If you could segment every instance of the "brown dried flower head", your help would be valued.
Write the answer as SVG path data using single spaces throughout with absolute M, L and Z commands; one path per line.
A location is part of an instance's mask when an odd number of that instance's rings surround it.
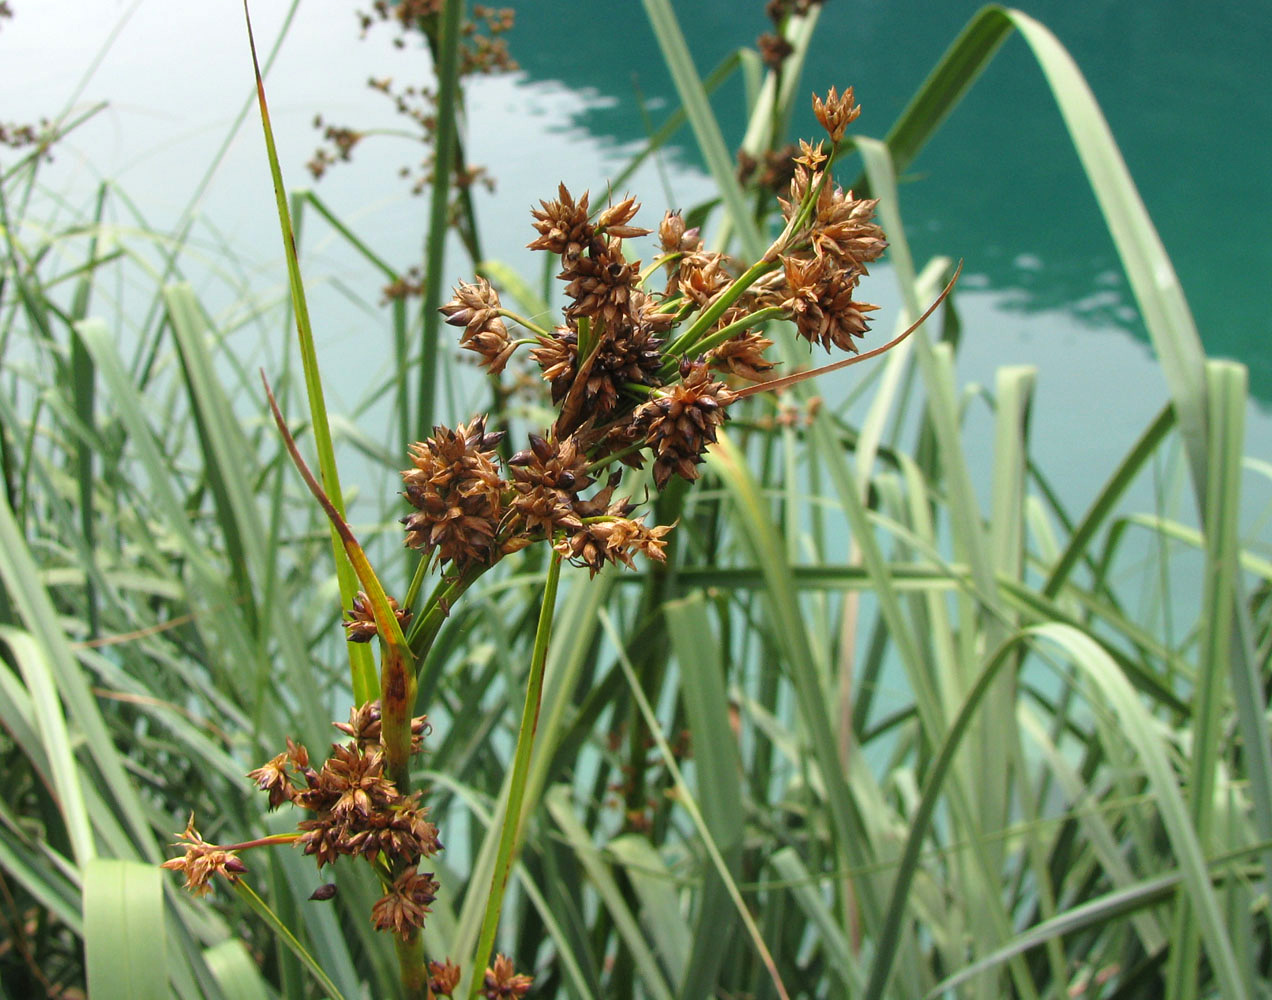
M 492 375 L 502 372 L 516 348 L 500 315 L 501 304 L 497 292 L 484 277 L 473 283 L 461 282 L 453 291 L 453 299 L 439 308 L 450 325 L 464 328 L 460 341 L 461 347 L 478 354 Z
M 621 471 L 612 474 L 605 487 L 589 499 L 576 501 L 573 509 L 583 523 L 578 530 L 557 540 L 553 547 L 574 564 L 588 567 L 592 577 L 606 564 L 621 562 L 630 567 L 634 567 L 633 556 L 638 551 L 656 562 L 665 562 L 665 535 L 671 530 L 671 526 L 646 527 L 641 520 L 628 517 L 637 506 L 627 499 L 612 501 L 613 494 L 621 479 Z
M 814 93 L 812 100 L 814 113 L 820 123 L 829 134 L 832 142 L 837 143 L 843 138 L 847 125 L 856 119 L 860 113 L 860 108 L 854 101 L 853 87 L 848 88 L 841 97 L 833 85 L 828 92 L 824 101 Z
M 381 747 L 362 747 L 355 742 L 343 746 L 333 745 L 332 753 L 319 772 L 306 774 L 307 787 L 294 795 L 293 803 L 315 813 L 314 818 L 299 823 L 299 843 L 306 854 L 314 856 L 320 868 L 342 855 L 360 855 L 373 859 L 381 855 L 413 862 L 442 850 L 435 825 L 426 819 L 427 810 L 419 804 L 420 792 L 404 796 L 384 773 L 385 759 Z
M 486 434 L 484 416 L 454 430 L 441 426 L 434 427 L 434 436 L 411 446 L 412 469 L 403 470 L 404 494 L 417 511 L 401 520 L 407 531 L 406 545 L 439 555 L 440 559 L 461 567 L 472 563 L 492 563 L 497 555 L 494 545 L 495 530 L 503 513 L 502 496 L 506 486 L 495 465 L 496 449 L 502 434 Z
M 754 330 L 746 330 L 713 348 L 707 355 L 707 362 L 714 369 L 754 382 L 764 381 L 774 366 L 765 356 L 766 350 L 773 345 L 773 341 Z
M 363 643 L 368 642 L 378 634 L 369 597 L 365 592 L 359 591 L 352 603 L 347 620 L 343 623 L 348 641 Z M 409 624 L 412 614 L 409 610 L 400 609 L 395 599 L 388 596 L 389 605 L 403 630 Z
M 821 190 L 810 225 L 813 250 L 819 256 L 830 255 L 840 269 L 851 273 L 854 281 L 866 272 L 866 265 L 880 257 L 887 246 L 883 231 L 873 220 L 878 199 L 855 199 L 852 193 L 827 183 Z
M 381 705 L 378 699 L 350 709 L 349 722 L 333 722 L 334 727 L 354 740 L 358 747 L 364 750 L 374 747 L 379 747 L 381 742 Z M 429 728 L 426 716 L 418 716 L 411 719 L 411 753 L 419 753 L 422 749 L 423 739 Z
M 443 962 L 430 961 L 428 965 L 429 975 L 429 988 L 434 994 L 449 997 L 453 994 L 454 990 L 458 987 L 462 972 L 461 967 L 447 959 Z
M 596 318 L 611 326 L 630 314 L 635 283 L 639 276 L 639 261 L 627 261 L 623 254 L 621 240 L 604 237 L 595 241 L 589 254 L 581 255 L 571 261 L 559 277 L 569 280 L 564 293 L 574 301 L 566 310 L 566 315 L 571 318 L 586 316 Z
M 423 927 L 439 887 L 432 873 L 422 873 L 408 869 L 397 877 L 386 895 L 377 901 L 372 907 L 371 920 L 376 929 L 395 932 L 404 941 Z
M 855 353 L 858 349 L 853 338 L 862 336 L 868 328 L 866 313 L 878 307 L 873 305 L 854 301 L 852 296 L 856 281 L 855 275 L 832 266 L 828 259 L 816 257 L 807 260 L 788 257 L 783 260 L 787 295 L 781 305 L 796 323 L 799 334 L 814 343 L 819 343 L 829 351 L 832 346 Z
M 623 201 L 616 205 L 609 206 L 598 215 L 595 227 L 597 231 L 616 238 L 631 238 L 649 235 L 650 229 L 627 225 L 639 210 L 640 205 L 633 197 L 627 196 Z
M 759 36 L 756 43 L 762 62 L 771 69 L 780 69 L 783 63 L 794 51 L 793 47 L 783 36 L 769 32 Z
M 561 255 L 568 260 L 572 260 L 591 244 L 595 236 L 595 231 L 589 220 L 588 205 L 590 192 L 586 192 L 577 203 L 562 182 L 558 189 L 558 201 L 540 201 L 541 209 L 531 209 L 534 227 L 541 235 L 526 246 L 533 250 L 544 250 Z
M 688 229 L 679 209 L 675 212 L 668 210 L 659 226 L 659 238 L 663 252 L 667 254 L 695 251 L 701 248 L 700 230 L 696 227 Z
M 711 380 L 707 366 L 702 363 L 687 363 L 682 380 L 636 410 L 633 422 L 644 434 L 655 455 L 653 472 L 657 488 L 662 489 L 674 474 L 691 481 L 700 476 L 697 468 L 708 445 L 716 440 L 717 429 L 727 417 L 726 409 L 737 397 L 723 382 Z
M 605 337 L 593 355 L 582 388 L 582 410 L 590 416 L 602 420 L 617 408 L 626 383 L 653 386 L 661 384 L 659 373 L 663 363 L 661 338 L 656 335 L 657 329 L 673 317 L 655 310 L 653 301 L 640 292 L 634 291 L 632 304 L 639 308 L 640 321 L 636 323 L 622 322 L 615 328 L 607 328 Z M 531 356 L 542 368 L 544 379 L 550 383 L 553 403 L 560 403 L 576 385 L 577 371 L 578 330 L 575 325 L 557 327 L 550 336 L 540 338 L 538 346 L 531 350 Z
M 488 1000 L 504 1000 L 523 997 L 528 993 L 533 981 L 530 976 L 516 973 L 511 959 L 501 954 L 497 954 L 491 966 L 486 970 L 480 995 Z
M 235 853 L 205 842 L 194 825 L 194 816 L 191 812 L 185 831 L 177 835 L 180 840 L 171 846 L 184 848 L 184 856 L 166 861 L 160 866 L 165 869 L 181 871 L 185 877 L 185 888 L 195 895 L 203 895 L 210 891 L 210 880 L 213 875 L 220 874 L 231 882 L 237 881 L 238 876 L 246 872 L 247 868 Z
M 551 537 L 556 530 L 576 531 L 583 527 L 575 510 L 579 494 L 589 488 L 594 481 L 587 471 L 586 457 L 575 438 L 571 437 L 561 442 L 553 442 L 533 433 L 530 437 L 530 448 L 517 453 L 508 462 L 513 478 L 513 487 L 517 494 L 509 505 L 525 531 Z
M 805 140 L 799 139 L 800 155 L 794 158 L 794 163 L 803 166 L 808 170 L 814 172 L 820 169 L 827 159 L 827 155 L 824 151 L 822 141 L 818 141 L 815 147 Z

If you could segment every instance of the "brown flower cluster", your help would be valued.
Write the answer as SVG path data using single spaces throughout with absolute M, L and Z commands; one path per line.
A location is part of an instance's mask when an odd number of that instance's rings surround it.
M 232 882 L 248 870 L 235 851 L 206 842 L 195 827 L 192 813 L 185 830 L 177 835 L 180 840 L 172 845 L 183 848 L 183 856 L 163 862 L 162 868 L 181 871 L 185 877 L 185 888 L 195 895 L 203 895 L 210 891 L 210 878 L 218 873 Z
M 806 15 L 812 6 L 819 5 L 825 0 L 768 0 L 765 6 L 765 12 L 773 25 L 773 31 L 760 35 L 756 43 L 762 60 L 770 69 L 779 70 L 794 50 L 783 34 L 786 21 L 792 15 Z
M 565 557 L 596 572 L 609 562 L 630 565 L 636 551 L 662 562 L 669 526 L 650 527 L 630 516 L 635 506 L 627 499 L 613 500 L 620 473 L 598 474 L 608 466 L 651 467 L 653 481 L 660 490 L 674 477 L 696 480 L 703 459 L 739 394 L 724 381 L 725 376 L 761 383 L 771 377 L 765 321 L 789 319 L 809 342 L 854 353 L 874 307 L 853 298 L 859 280 L 887 246 L 882 231 L 872 220 L 876 201 L 857 198 L 835 185 L 829 171 L 836 150 L 803 142 L 785 155 L 789 200 L 779 199 L 786 228 L 762 260 L 748 267 L 704 247 L 700 234 L 676 212 L 667 212 L 657 230 L 660 253 L 648 269 L 627 253 L 625 242 L 651 233 L 633 222 L 641 206 L 630 195 L 597 211 L 586 192 L 576 199 L 565 185 L 530 211 L 536 236 L 527 247 L 559 256 L 565 298 L 564 322 L 546 331 L 504 309 L 497 291 L 485 278 L 460 283 L 441 311 L 448 323 L 462 329 L 460 344 L 497 375 L 524 344 L 547 384 L 558 415 L 546 432 L 530 436 L 530 446 L 502 464 L 484 417 L 453 429 L 435 426 L 433 437 L 411 446 L 412 468 L 403 471 L 404 494 L 415 510 L 403 519 L 408 543 L 460 571 L 488 564 L 535 541 L 547 540 Z M 841 96 L 835 89 L 813 99 L 815 113 L 835 145 L 860 112 L 850 87 Z M 532 337 L 513 339 L 505 321 L 510 318 L 531 330 Z M 774 13 L 780 20 L 807 7 L 789 3 Z M 665 277 L 661 290 L 649 284 L 658 273 Z
M 287 749 L 247 775 L 268 795 L 271 810 L 286 801 L 315 815 L 298 823 L 299 843 L 306 854 L 314 856 L 320 868 L 343 856 L 363 857 L 374 863 L 383 860 L 396 875 L 372 911 L 372 922 L 378 929 L 393 931 L 405 939 L 422 927 L 438 887 L 431 873 L 419 873 L 417 864 L 442 850 L 436 826 L 429 820 L 419 791 L 404 796 L 385 772 L 386 759 L 381 742 L 381 719 L 378 701 L 351 710 L 349 721 L 335 726 L 351 739 L 343 745 L 333 743 L 331 754 L 319 770 L 312 768 L 307 748 L 289 740 Z M 428 723 L 423 716 L 412 720 L 412 752 L 419 752 Z
M 478 995 L 491 1000 L 501 1000 L 524 997 L 532 984 L 532 977 L 516 973 L 512 960 L 501 954 L 497 954 L 491 966 L 486 969 Z M 443 962 L 429 961 L 428 966 L 429 976 L 428 987 L 434 996 L 452 997 L 459 984 L 462 972 L 458 965 L 447 960 Z
M 346 631 L 346 637 L 350 642 L 366 643 L 377 635 L 378 629 L 374 619 L 369 596 L 360 590 L 353 600 L 351 609 L 348 613 L 348 617 L 342 624 Z M 400 609 L 395 599 L 389 596 L 388 603 L 401 627 L 405 630 L 413 614 L 408 610 Z

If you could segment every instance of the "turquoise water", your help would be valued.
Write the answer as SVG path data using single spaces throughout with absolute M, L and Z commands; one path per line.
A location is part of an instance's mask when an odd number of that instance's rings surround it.
M 1018 6 L 1048 26 L 1073 55 L 1094 91 L 1180 276 L 1209 354 L 1236 358 L 1250 366 L 1252 391 L 1265 404 L 1272 400 L 1272 279 L 1272 192 L 1269 188 L 1272 106 L 1268 61 L 1272 48 L 1272 9 L 1264 2 L 1199 6 L 1177 0 L 1140 4 L 1035 0 Z M 1006 292 L 1010 309 L 1028 313 L 1059 311 L 1094 328 L 1119 328 L 1145 340 L 1096 206 L 1049 92 L 1024 41 L 1013 36 L 912 168 L 903 189 L 902 209 L 917 256 L 952 254 L 989 289 Z M 833 1 L 825 4 L 804 77 L 807 90 L 854 84 L 865 112 L 855 126 L 870 135 L 883 135 L 979 3 Z M 558 80 L 571 89 L 594 88 L 610 100 L 577 115 L 576 125 L 623 145 L 643 138 L 637 88 L 647 102 L 674 106 L 675 96 L 639 4 L 607 5 L 605 17 L 569 16 L 569 56 L 562 57 L 562 18 L 523 15 L 510 40 L 530 80 Z M 712 0 L 676 5 L 702 73 L 767 28 L 761 5 Z M 736 88 L 715 104 L 728 137 L 736 143 L 744 127 L 743 108 Z M 815 134 L 812 114 L 805 113 L 794 134 Z
M 1167 396 L 1110 242 L 1056 110 L 1023 41 L 1012 38 L 903 180 L 901 208 L 918 261 L 938 253 L 966 260 L 958 301 L 965 325 L 958 370 L 962 380 L 991 387 L 999 365 L 1028 364 L 1039 368 L 1032 432 L 1038 459 L 1070 504 L 1084 506 Z M 1247 451 L 1271 459 L 1272 355 L 1265 346 L 1272 313 L 1272 250 L 1267 167 L 1272 121 L 1272 91 L 1260 84 L 1272 43 L 1272 18 L 1265 3 L 1214 5 L 1203 16 L 1183 2 L 1074 4 L 1040 0 L 1022 7 L 1055 30 L 1091 83 L 1178 270 L 1209 353 L 1242 360 L 1252 371 Z M 104 99 L 109 107 L 66 141 L 44 176 L 56 218 L 87 214 L 98 181 L 111 177 L 158 230 L 177 224 L 251 91 L 243 24 L 235 5 L 19 1 L 0 34 L 0 120 L 29 120 Z M 523 4 L 510 43 L 523 71 L 471 83 L 467 148 L 498 179 L 497 191 L 477 198 L 487 252 L 537 280 L 540 261 L 522 249 L 531 237 L 527 207 L 564 182 L 600 193 L 647 135 L 642 110 L 659 123 L 677 102 L 640 4 Z M 312 183 L 303 167 L 317 143 L 314 114 L 345 125 L 401 127 L 385 100 L 365 87 L 369 75 L 425 79 L 423 53 L 393 49 L 386 31 L 358 42 L 354 6 L 341 0 L 302 3 L 267 84 L 286 180 L 292 188 Z M 202 217 L 185 271 L 220 322 L 245 325 L 230 345 L 271 369 L 285 331 L 264 342 L 249 314 L 259 300 L 282 298 L 286 279 L 258 125 L 253 113 L 239 129 L 197 205 Z M 803 89 L 853 84 L 865 111 L 857 124 L 865 134 L 883 135 L 977 4 L 831 0 L 824 8 Z M 384 405 L 354 412 L 389 365 L 388 312 L 378 303 L 381 278 L 316 220 L 304 236 L 305 272 L 334 403 L 371 435 L 391 423 Z M 427 204 L 410 196 L 395 172 L 422 152 L 407 140 L 383 138 L 364 143 L 352 164 L 332 171 L 315 189 L 381 257 L 404 266 L 420 258 Z M 701 0 L 675 5 L 703 72 L 768 27 L 760 4 Z M 630 182 L 648 221 L 709 196 L 711 190 L 687 131 Z M 887 331 L 900 306 L 887 264 L 874 270 L 862 293 L 883 307 L 876 328 Z M 714 102 L 730 142 L 740 137 L 744 114 L 741 82 L 732 80 Z M 282 27 L 283 4 L 254 4 L 258 44 L 267 52 Z M 989 418 L 972 406 L 968 444 L 988 478 Z M 125 315 L 150 301 L 127 287 L 99 308 Z M 452 281 L 469 275 L 459 253 L 448 258 Z M 816 134 L 807 113 L 792 134 Z M 127 214 L 113 202 L 107 217 L 125 224 Z M 467 417 L 456 400 L 445 419 Z M 230 254 L 242 267 L 227 278 Z

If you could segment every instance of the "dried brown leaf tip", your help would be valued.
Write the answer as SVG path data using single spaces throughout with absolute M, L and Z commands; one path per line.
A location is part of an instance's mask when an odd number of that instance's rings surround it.
M 528 993 L 533 981 L 530 976 L 516 973 L 512 960 L 499 953 L 490 967 L 486 970 L 480 995 L 488 1000 L 504 1000 L 523 997 Z
M 829 134 L 832 142 L 837 143 L 842 139 L 848 124 L 855 120 L 860 113 L 860 107 L 855 103 L 853 87 L 849 87 L 841 97 L 835 89 L 832 85 L 824 100 L 814 93 L 812 100 L 814 113 L 819 122 Z
M 180 871 L 185 875 L 185 889 L 196 895 L 203 895 L 210 891 L 210 879 L 215 875 L 220 874 L 231 882 L 237 881 L 238 876 L 246 872 L 247 868 L 234 852 L 204 841 L 194 825 L 194 816 L 191 812 L 185 831 L 177 835 L 179 840 L 171 846 L 184 848 L 183 856 L 163 862 L 161 868 Z

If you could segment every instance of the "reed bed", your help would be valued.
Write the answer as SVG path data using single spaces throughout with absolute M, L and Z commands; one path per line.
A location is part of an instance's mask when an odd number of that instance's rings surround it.
M 848 132 L 837 168 L 859 197 L 875 197 L 904 311 L 878 320 L 868 348 L 911 326 L 949 283 L 957 258 L 912 259 L 895 184 L 1003 44 L 1027 45 L 1052 92 L 1116 246 L 1163 375 L 1165 404 L 1082 509 L 1066 509 L 1030 455 L 1030 400 L 1045 371 L 1005 366 L 988 392 L 969 397 L 957 380 L 957 288 L 910 337 L 867 365 L 740 401 L 691 484 L 673 478 L 647 502 L 650 524 L 673 525 L 663 560 L 572 571 L 545 545 L 509 553 L 453 595 L 402 601 L 433 629 L 425 644 L 391 623 L 384 589 L 403 598 L 423 556 L 402 556 L 397 518 L 411 510 L 392 490 L 363 504 L 342 536 L 350 466 L 383 475 L 411 465 L 406 446 L 482 411 L 520 443 L 547 411 L 462 376 L 442 314 L 449 185 L 432 193 L 421 311 L 387 310 L 399 356 L 391 383 L 367 391 L 394 400 L 390 440 L 373 444 L 328 415 L 296 254 L 290 252 L 289 303 L 253 302 L 218 315 L 182 277 L 194 254 L 183 235 L 105 225 L 102 207 L 126 196 L 104 184 L 97 216 L 46 227 L 30 213 L 44 163 L 37 149 L 0 175 L 0 471 L 0 748 L 9 786 L 0 814 L 0 997 L 348 998 L 429 995 L 409 969 L 450 958 L 465 969 L 453 996 L 497 995 L 478 973 L 497 951 L 533 980 L 528 996 L 589 998 L 1266 997 L 1272 971 L 1272 746 L 1268 726 L 1271 567 L 1244 494 L 1270 470 L 1244 454 L 1245 368 L 1206 357 L 1173 270 L 1080 70 L 1042 24 L 994 5 L 976 15 L 883 138 Z M 367 919 L 382 889 L 361 865 L 323 868 L 294 848 L 240 852 L 248 870 L 194 899 L 160 866 L 192 811 L 207 843 L 225 845 L 294 835 L 296 814 L 270 810 L 245 775 L 295 740 L 323 759 L 350 707 L 374 701 L 390 669 L 403 669 L 414 692 L 384 735 L 427 712 L 426 752 L 401 764 L 402 788 L 419 788 L 446 849 L 427 860 L 439 887 L 421 932 L 397 947 Z M 686 121 L 720 195 L 701 211 L 710 245 L 759 261 L 782 221 L 740 185 L 707 91 L 751 79 L 746 151 L 757 159 L 786 141 L 778 130 L 809 89 L 852 82 L 868 106 L 869 81 L 801 81 L 802 60 L 821 8 L 797 4 L 778 24 L 790 48 L 779 74 L 741 53 L 703 81 L 669 1 L 644 1 L 682 105 L 650 147 Z M 393 280 L 406 280 L 314 193 L 290 199 L 271 148 L 282 231 L 329 224 Z M 243 327 L 257 327 L 280 409 L 331 508 L 326 512 L 299 476 L 241 344 Z M 550 286 L 529 286 L 507 262 L 468 261 L 519 316 L 552 314 Z M 442 93 L 455 91 L 462 4 L 447 0 L 432 28 Z M 976 409 L 993 416 L 991 489 L 979 498 L 963 429 Z M 341 627 L 360 588 L 384 644 L 346 642 Z M 459 151 L 452 100 L 437 125 L 436 176 L 451 177 Z M 1156 486 L 1151 510 L 1127 500 L 1145 480 Z M 772 339 L 791 344 L 793 327 L 774 319 Z

